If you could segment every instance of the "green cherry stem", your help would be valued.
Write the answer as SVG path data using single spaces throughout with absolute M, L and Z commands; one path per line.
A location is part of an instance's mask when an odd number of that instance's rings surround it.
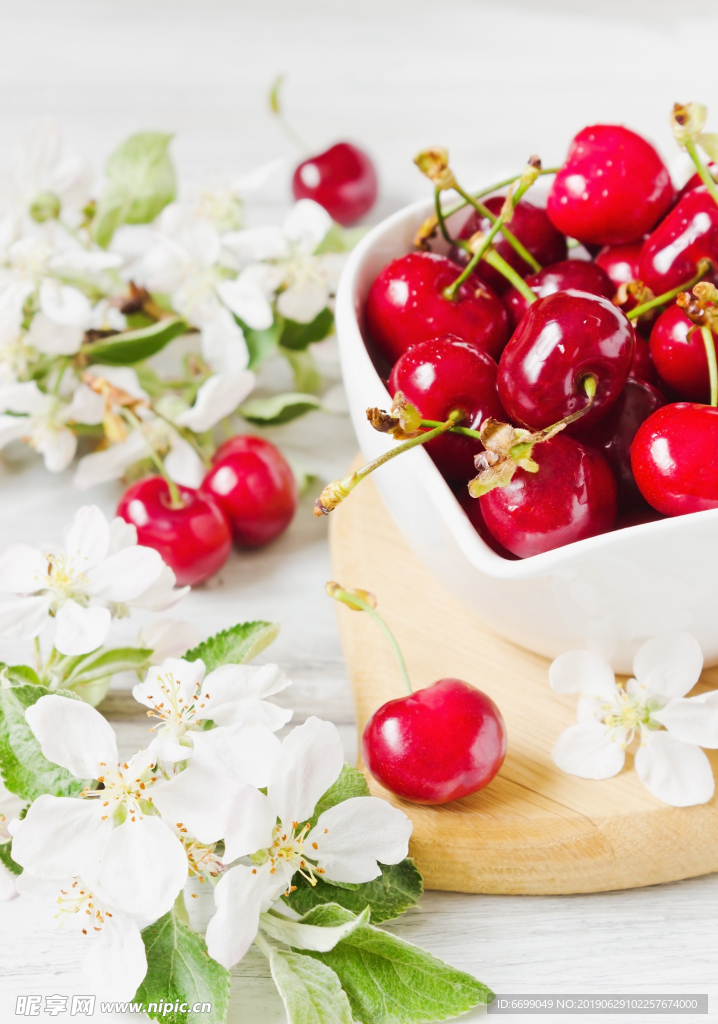
M 160 474 L 164 479 L 167 484 L 170 495 L 170 507 L 174 509 L 183 508 L 184 504 L 178 487 L 174 480 L 170 477 L 165 467 L 156 450 L 150 440 L 142 429 L 141 424 L 137 417 L 129 409 L 125 408 L 120 411 L 124 417 L 135 430 L 139 430 L 145 441 L 148 451 L 149 456 Z
M 710 404 L 713 408 L 718 406 L 718 368 L 714 341 L 711 329 L 707 325 L 700 328 L 705 348 L 708 364 L 710 387 Z
M 502 222 L 500 229 L 504 237 L 523 260 L 528 263 L 534 272 L 542 270 L 541 266 L 535 258 L 511 231 L 506 224 Z M 495 215 L 485 205 L 463 190 L 459 185 L 455 184 L 454 188 L 465 200 L 469 204 L 473 206 L 479 214 L 487 219 L 494 225 L 500 219 Z
M 521 174 L 516 174 L 481 190 L 471 194 L 473 199 L 479 200 L 505 187 L 509 186 L 520 179 Z M 466 200 L 462 201 L 443 211 L 443 216 L 447 218 L 465 208 L 468 204 Z M 559 166 L 558 167 L 543 168 L 538 172 L 539 176 L 556 174 L 560 170 Z
M 684 144 L 686 149 L 692 160 L 703 182 L 718 206 L 718 187 L 709 170 L 703 161 L 693 140 L 687 140 Z
M 712 268 L 712 263 L 708 260 L 701 260 L 698 265 L 698 272 L 688 281 L 652 299 L 645 302 L 626 313 L 627 319 L 632 320 L 639 318 L 643 314 L 656 307 L 667 303 L 676 298 L 679 293 L 691 290 L 693 286 L 702 280 Z
M 488 264 L 501 273 L 526 300 L 530 304 L 534 303 L 538 297 L 518 273 L 507 261 L 503 259 L 495 249 L 490 248 L 486 252 L 483 258 Z
M 388 639 L 401 671 L 402 681 L 407 694 L 411 696 L 413 691 L 406 662 L 396 639 L 386 623 L 371 604 L 361 597 L 359 593 L 345 590 L 338 583 L 330 582 L 326 584 L 326 593 L 333 599 L 345 604 L 351 609 L 365 611 L 382 630 Z
M 451 245 L 455 244 L 448 231 L 444 212 L 441 205 L 441 189 L 435 186 L 434 193 L 434 202 L 437 221 L 442 235 L 447 244 Z

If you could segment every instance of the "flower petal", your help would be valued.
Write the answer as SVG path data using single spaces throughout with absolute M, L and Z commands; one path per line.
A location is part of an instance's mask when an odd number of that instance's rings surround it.
M 554 660 L 549 668 L 549 680 L 554 692 L 561 694 L 565 694 L 578 692 L 586 696 L 600 696 L 613 700 L 616 695 L 616 683 L 614 673 L 608 662 L 595 652 L 583 650 L 565 652 Z
M 134 821 L 128 819 L 112 831 L 112 838 L 102 858 L 97 876 L 100 887 L 109 898 L 128 913 L 154 920 L 171 909 L 178 893 L 186 882 L 188 871 L 187 859 L 181 842 L 159 818 L 147 816 Z
M 110 820 L 104 821 L 91 801 L 53 796 L 44 793 L 32 803 L 25 818 L 10 825 L 13 838 L 13 858 L 32 874 L 46 879 L 61 878 L 86 873 L 91 866 L 95 866 L 112 834 L 112 826 Z
M 43 588 L 46 584 L 46 580 L 48 564 L 45 555 L 36 548 L 23 544 L 11 544 L 0 557 L 0 591 L 18 594 L 32 594 Z
M 166 564 L 154 583 L 145 591 L 132 600 L 133 607 L 143 608 L 153 611 L 163 611 L 173 607 L 189 593 L 190 587 L 175 588 L 176 578 L 172 570 Z M 200 640 L 198 639 L 187 645 L 192 646 Z
M 77 447 L 77 438 L 71 430 L 63 427 L 51 426 L 46 429 L 44 425 L 35 425 L 32 432 L 32 444 L 38 453 L 42 454 L 45 467 L 51 473 L 61 473 L 69 466 L 75 455 Z
M 691 634 L 684 632 L 674 632 L 654 637 L 645 643 L 636 654 L 633 667 L 636 679 L 646 690 L 649 695 L 661 696 L 665 698 L 682 697 L 689 692 L 699 679 L 703 665 L 703 655 L 697 640 Z
M 152 800 L 167 824 L 186 829 L 187 834 L 203 843 L 213 843 L 223 838 L 226 832 L 232 800 L 238 788 L 242 788 L 217 777 L 214 773 L 195 767 L 193 762 L 187 768 L 168 781 L 152 786 Z M 260 847 L 260 842 L 248 852 L 254 852 Z M 258 793 L 253 787 L 247 786 L 248 790 Z
M 115 769 L 119 759 L 115 734 L 111 726 L 97 710 L 82 701 L 50 693 L 26 709 L 26 720 L 40 744 L 43 755 L 49 760 L 67 769 L 79 779 L 96 779 L 104 773 L 101 764 Z
M 154 708 L 163 701 L 167 705 L 170 701 L 174 704 L 175 696 L 179 696 L 187 708 L 195 701 L 199 685 L 205 677 L 205 664 L 201 659 L 191 662 L 178 658 L 167 658 L 162 664 L 152 668 L 148 671 L 144 681 L 135 685 L 132 691 L 134 699 L 150 708 Z
M 217 909 L 207 928 L 206 939 L 209 955 L 228 969 L 241 960 L 253 942 L 258 930 L 259 918 L 265 891 L 269 885 L 268 864 L 260 868 L 250 868 L 242 864 L 230 869 L 221 879 L 215 889 L 215 901 Z
M 246 368 L 249 362 L 249 353 L 242 329 L 230 311 L 219 304 L 216 311 L 209 321 L 202 325 L 201 340 L 203 356 L 214 371 L 220 373 L 235 372 Z
M 227 810 L 227 818 L 224 831 L 225 845 L 225 863 L 231 863 L 237 858 L 250 855 L 260 849 L 271 847 L 272 833 L 275 821 L 270 802 L 265 795 L 253 786 L 246 785 L 237 788 L 233 795 Z
M 107 556 L 110 540 L 110 530 L 108 520 L 97 506 L 83 506 L 76 512 L 73 522 L 64 532 L 64 542 L 67 555 L 76 571 L 83 572 L 97 565 Z
M 73 478 L 74 485 L 79 489 L 84 489 L 120 478 L 129 467 L 147 455 L 147 444 L 141 431 L 137 430 L 131 433 L 126 440 L 112 445 L 104 450 L 88 454 L 80 459 Z
M 336 780 L 341 772 L 344 762 L 343 750 L 340 735 L 335 725 L 310 716 L 304 724 L 294 729 L 283 741 L 280 757 L 272 775 L 268 793 L 275 813 L 282 822 L 302 822 L 310 818 L 319 799 Z
M 250 394 L 256 384 L 256 377 L 251 371 L 242 369 L 233 373 L 216 374 L 208 378 L 199 388 L 193 407 L 179 414 L 175 421 L 177 425 L 187 427 L 197 433 L 202 433 L 210 429 L 235 410 L 240 403 Z
M 718 748 L 718 691 L 712 691 L 690 698 L 673 698 L 664 708 L 652 713 L 651 717 L 662 724 L 674 738 L 687 743 L 712 749 Z
M 0 450 L 11 443 L 25 438 L 28 433 L 28 421 L 26 417 L 22 416 L 0 414 Z
M 262 288 L 250 278 L 240 275 L 237 279 L 221 281 L 216 287 L 216 291 L 224 304 L 249 327 L 256 330 L 265 330 L 272 326 L 274 319 L 273 311 Z
M 53 279 L 45 278 L 40 285 L 39 294 L 40 310 L 51 320 L 61 325 L 84 328 L 89 321 L 92 307 L 87 297 L 78 289 L 69 285 L 63 285 Z
M 158 578 L 164 567 L 164 562 L 158 552 L 148 547 L 137 545 L 122 549 L 91 569 L 86 575 L 88 591 L 91 595 L 115 602 L 128 603 L 145 592 Z
M 177 435 L 172 438 L 171 447 L 164 461 L 165 468 L 171 479 L 182 486 L 198 489 L 202 482 L 205 472 L 205 468 L 199 456 L 190 443 Z
M 715 787 L 713 773 L 707 755 L 697 746 L 683 742 L 664 730 L 645 734 L 642 745 L 636 753 L 634 761 L 636 771 L 642 783 L 658 799 L 673 806 L 690 806 L 707 802 L 713 795 Z
M 275 259 L 284 259 L 290 255 L 288 243 L 281 228 L 277 226 L 269 226 L 244 229 L 225 233 L 222 237 L 222 244 L 227 249 L 242 263 Z
M 17 876 L 10 871 L 4 864 L 0 863 L 0 902 L 5 902 L 17 896 L 18 892 L 16 880 Z
M 147 972 L 147 960 L 145 947 L 137 920 L 119 910 L 113 908 L 111 917 L 105 915 L 102 928 L 95 940 L 91 942 L 83 964 L 82 973 L 88 987 L 100 1000 L 123 1001 L 132 1000 Z
M 251 724 L 267 724 L 261 718 L 279 722 L 274 728 L 279 728 L 291 718 L 291 713 L 272 705 L 267 705 L 263 698 L 280 692 L 292 684 L 284 672 L 275 664 L 259 666 L 227 664 L 219 667 L 206 677 L 204 690 L 208 696 L 203 706 L 197 709 L 197 717 L 201 719 L 211 719 L 218 725 Z
M 63 411 L 63 418 L 65 422 L 73 422 L 92 425 L 101 423 L 105 413 L 105 403 L 103 397 L 85 384 L 81 384 L 73 394 L 71 402 Z
M 192 763 L 226 779 L 261 787 L 266 786 L 272 775 L 281 752 L 281 744 L 273 732 L 260 725 L 218 726 L 207 731 L 192 731 L 193 746 Z
M 137 530 L 133 524 L 128 523 L 118 516 L 110 521 L 110 543 L 107 556 L 115 554 L 121 550 L 134 546 L 138 543 Z
M 10 641 L 24 640 L 38 636 L 47 623 L 51 600 L 47 594 L 35 597 L 28 597 L 13 601 L 0 603 L 0 638 Z
M 362 883 L 378 877 L 381 871 L 378 863 L 397 864 L 406 857 L 413 826 L 411 820 L 399 809 L 376 797 L 354 797 L 337 804 L 321 814 L 314 829 L 310 832 L 306 841 L 308 849 L 317 844 L 316 861 L 325 870 L 327 879 L 339 882 Z
M 103 644 L 108 634 L 111 623 L 111 614 L 108 609 L 96 607 L 85 608 L 73 600 L 67 600 L 58 611 L 55 619 L 56 623 L 55 646 L 61 654 L 72 655 L 84 654 L 95 650 Z
M 26 344 L 44 354 L 53 356 L 68 355 L 73 355 L 79 351 L 85 334 L 85 327 L 76 325 L 59 323 L 41 311 L 35 315 L 25 338 Z
M 332 218 L 322 206 L 310 199 L 302 199 L 295 203 L 283 223 L 283 229 L 286 236 L 301 253 L 312 254 L 331 228 L 333 223 Z
M 326 288 L 315 280 L 307 277 L 303 277 L 288 286 L 277 298 L 277 310 L 284 317 L 300 323 L 311 323 L 326 307 L 328 303 L 328 297 Z
M 585 778 L 597 780 L 609 778 L 616 775 L 625 763 L 625 751 L 619 743 L 613 742 L 606 728 L 600 724 L 586 723 L 569 727 L 560 734 L 553 747 L 552 757 L 558 768 L 565 772 Z

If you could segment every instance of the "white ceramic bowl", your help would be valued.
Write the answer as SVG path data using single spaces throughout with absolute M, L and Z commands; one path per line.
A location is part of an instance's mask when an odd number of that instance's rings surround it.
M 718 663 L 718 509 L 621 529 L 516 562 L 501 558 L 482 541 L 428 455 L 420 447 L 378 469 L 373 478 L 389 510 L 411 547 L 442 583 L 497 632 L 528 649 L 552 657 L 572 648 L 588 647 L 608 657 L 617 672 L 630 673 L 634 653 L 647 637 L 673 630 L 688 630 L 698 638 L 708 663 Z M 363 455 L 371 460 L 394 443 L 367 423 L 364 410 L 371 405 L 387 408 L 392 401 L 368 354 L 362 334 L 362 312 L 368 289 L 379 270 L 393 259 L 412 250 L 412 240 L 419 225 L 432 211 L 432 203 L 422 201 L 398 212 L 371 230 L 351 254 L 340 283 L 336 307 L 336 319 L 343 374 L 355 430 Z

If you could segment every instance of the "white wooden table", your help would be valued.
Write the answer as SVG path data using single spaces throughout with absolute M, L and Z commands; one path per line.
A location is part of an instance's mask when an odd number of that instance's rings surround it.
M 244 0 L 104 0 L 24 0 L 23 5 L 4 0 L 0 41 L 0 166 L 5 166 L 27 120 L 45 112 L 62 120 L 72 146 L 100 159 L 126 134 L 144 127 L 177 130 L 175 152 L 184 179 L 219 170 L 240 172 L 291 150 L 265 112 L 266 85 L 280 70 L 287 74 L 286 106 L 298 129 L 318 148 L 339 137 L 355 138 L 376 154 L 384 190 L 376 217 L 425 192 L 410 157 L 426 144 L 448 144 L 464 180 L 487 183 L 519 167 L 531 152 L 557 163 L 574 131 L 595 120 L 623 121 L 649 134 L 668 155 L 674 153 L 666 118 L 673 101 L 699 99 L 714 107 L 713 130 L 718 126 L 718 93 L 711 54 L 697 43 L 715 37 L 718 15 L 713 0 L 445 0 L 441 5 L 424 0 L 278 0 L 260 5 Z M 713 876 L 644 890 L 574 897 L 492 897 L 431 893 L 395 927 L 401 934 L 477 975 L 499 993 L 710 992 L 712 1020 L 718 1019 L 717 877 Z M 322 589 L 330 575 L 324 523 L 313 519 L 309 495 L 288 534 L 264 552 L 236 556 L 211 584 L 191 595 L 178 612 L 207 634 L 241 619 L 261 617 L 280 620 L 283 630 L 271 653 L 295 681 L 286 699 L 297 709 L 297 721 L 314 712 L 337 722 L 352 758 L 356 741 L 350 694 L 330 603 Z M 33 905 L 20 899 L 0 906 L 0 1022 L 11 1021 L 17 994 L 71 993 L 82 944 L 39 923 Z M 0 468 L 0 542 L 52 540 L 87 496 L 111 512 L 119 489 L 106 487 L 80 498 L 66 479 L 50 478 L 33 464 Z M 250 953 L 234 972 L 231 1024 L 272 1024 L 285 1019 L 261 954 Z M 317 417 L 291 436 L 310 462 L 338 472 L 353 455 L 353 438 L 345 421 L 324 437 Z M 139 743 L 137 724 L 116 724 L 125 748 Z M 616 1015 L 617 1022 L 691 1020 L 682 1016 Z M 287 203 L 282 182 L 267 200 L 274 218 Z

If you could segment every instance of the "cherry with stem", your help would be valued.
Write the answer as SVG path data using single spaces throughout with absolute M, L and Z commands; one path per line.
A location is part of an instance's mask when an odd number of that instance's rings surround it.
M 389 642 L 399 667 L 404 688 L 408 695 L 412 695 L 413 691 L 406 662 L 396 639 L 385 621 L 376 610 L 376 602 L 372 595 L 367 592 L 358 590 L 348 591 L 335 582 L 328 582 L 325 587 L 327 595 L 354 610 L 366 612 L 384 633 Z
M 647 301 L 635 307 L 626 313 L 627 319 L 633 320 L 638 318 L 655 307 L 666 304 L 674 299 L 682 292 L 687 291 L 702 280 L 713 268 L 710 260 L 705 259 L 700 261 L 698 265 L 698 272 L 689 281 Z

